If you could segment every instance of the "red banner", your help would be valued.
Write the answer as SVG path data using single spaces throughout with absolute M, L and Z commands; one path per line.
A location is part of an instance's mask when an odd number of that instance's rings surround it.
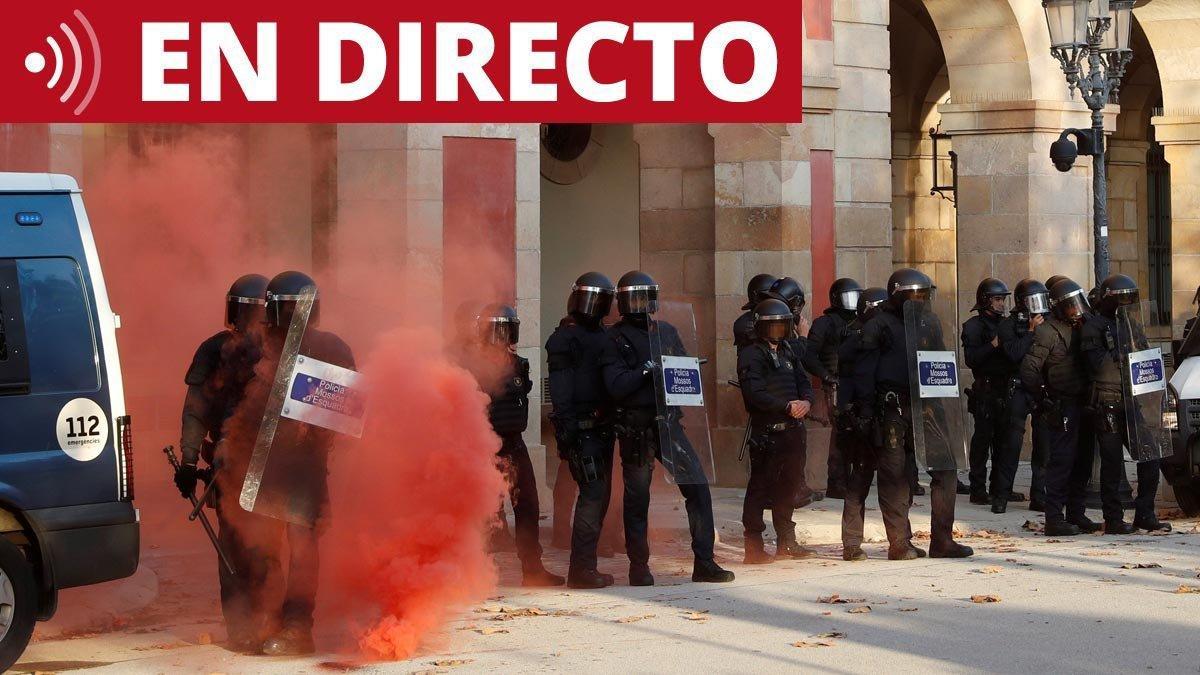
M 799 122 L 802 108 L 802 10 L 800 2 L 698 3 L 613 0 L 600 4 L 549 2 L 372 3 L 312 4 L 279 1 L 182 3 L 146 2 L 49 2 L 8 3 L 0 30 L 0 122 L 369 122 Z

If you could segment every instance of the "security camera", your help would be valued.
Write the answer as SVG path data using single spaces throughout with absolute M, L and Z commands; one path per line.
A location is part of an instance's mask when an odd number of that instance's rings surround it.
M 1050 157 L 1056 168 L 1061 172 L 1069 172 L 1072 168 L 1078 156 L 1078 149 L 1075 143 L 1064 137 L 1052 144 L 1050 151 Z

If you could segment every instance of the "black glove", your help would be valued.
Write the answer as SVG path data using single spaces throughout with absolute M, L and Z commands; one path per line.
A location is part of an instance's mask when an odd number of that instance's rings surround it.
M 568 455 L 576 450 L 579 446 L 579 433 L 577 429 L 572 428 L 560 430 L 556 433 L 556 438 L 559 457 L 564 460 L 569 459 Z
M 182 464 L 176 471 L 174 477 L 175 484 L 180 491 L 183 497 L 187 498 L 193 495 L 199 476 L 199 472 L 196 465 L 192 464 Z

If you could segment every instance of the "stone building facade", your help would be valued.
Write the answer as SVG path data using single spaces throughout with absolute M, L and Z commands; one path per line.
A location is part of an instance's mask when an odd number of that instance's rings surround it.
M 1064 127 L 1089 125 L 1087 109 L 1069 90 L 1053 57 L 1040 3 L 1032 0 L 805 0 L 803 120 L 790 124 L 625 124 L 569 130 L 529 124 L 313 125 L 306 127 L 247 126 L 239 130 L 249 146 L 271 143 L 275 134 L 308 134 L 311 157 L 279 174 L 279 180 L 311 182 L 311 199 L 281 199 L 275 214 L 302 230 L 316 272 L 337 284 L 339 230 L 356 209 L 381 209 L 407 225 L 380 249 L 404 251 L 404 263 L 445 275 L 443 251 L 461 221 L 501 213 L 500 240 L 512 248 L 513 296 L 524 319 L 521 346 L 540 377 L 545 365 L 539 347 L 558 321 L 573 276 L 593 267 L 615 277 L 641 267 L 659 280 L 666 296 L 694 304 L 702 356 L 710 357 L 709 404 L 720 482 L 737 484 L 745 475 L 735 460 L 745 418 L 739 395 L 725 382 L 737 376 L 729 326 L 740 311 L 747 279 L 759 272 L 792 275 L 807 285 L 814 314 L 826 306 L 824 289 L 839 275 L 881 286 L 895 265 L 919 266 L 937 280 L 944 315 L 964 319 L 976 282 L 993 275 L 1010 283 L 1059 273 L 1092 283 L 1091 166 L 1087 157 L 1062 174 L 1049 163 L 1048 148 Z M 1193 314 L 1192 297 L 1200 278 L 1200 4 L 1193 0 L 1142 0 L 1135 9 L 1134 58 L 1119 101 L 1108 108 L 1110 240 L 1113 269 L 1135 276 L 1176 327 Z M 78 175 L 84 187 L 112 147 L 149 135 L 136 125 L 0 125 L 0 170 L 60 171 Z M 462 209 L 485 192 L 493 210 Z M 552 436 L 531 425 L 530 445 Z M 814 438 L 814 460 L 824 443 Z

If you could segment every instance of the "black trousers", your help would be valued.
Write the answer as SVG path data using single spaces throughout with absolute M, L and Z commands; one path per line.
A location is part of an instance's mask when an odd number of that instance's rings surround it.
M 243 510 L 235 504 L 222 507 L 222 500 L 218 498 L 216 513 L 218 524 L 218 541 L 234 568 L 234 573 L 230 572 L 218 557 L 217 561 L 222 611 L 230 640 L 259 641 L 266 638 L 274 618 L 265 606 L 263 593 L 268 578 L 279 573 L 279 560 L 275 543 L 279 537 L 278 521 Z
M 999 490 L 1004 470 L 1010 462 L 1009 453 L 1008 403 L 1005 398 L 1007 392 L 1000 384 L 988 386 L 973 386 L 971 403 L 974 429 L 970 442 L 969 467 L 969 484 L 972 495 L 989 494 L 994 498 L 1001 495 Z M 991 480 L 989 484 L 987 466 L 990 457 L 992 464 Z
M 994 459 L 992 496 L 1005 496 L 1013 491 L 1027 420 L 1034 414 L 1032 397 L 1022 388 L 1018 388 L 1010 402 L 1007 411 L 1007 430 L 1005 450 L 998 462 Z M 1044 473 L 1048 450 L 1045 433 L 1035 416 L 1031 429 L 1032 442 L 1031 469 L 1032 475 L 1030 500 L 1044 501 L 1045 495 Z
M 874 478 L 878 474 L 877 498 L 890 546 L 898 548 L 908 543 L 911 536 L 909 529 L 909 511 L 911 500 L 911 491 L 907 467 L 908 456 L 903 447 L 872 449 L 866 440 L 851 431 L 843 436 L 848 455 L 852 455 L 842 516 L 842 542 L 844 547 L 861 546 L 863 539 L 866 501 Z
M 1125 468 L 1123 448 L 1127 437 L 1124 420 L 1117 416 L 1114 427 L 1110 429 L 1108 420 L 1101 419 L 1097 435 L 1100 452 L 1100 488 L 1103 517 L 1107 521 L 1118 521 L 1124 518 L 1124 510 L 1119 493 Z M 1137 464 L 1138 489 L 1135 499 L 1135 518 L 1152 519 L 1155 515 L 1155 499 L 1159 484 L 1161 471 L 1161 460 L 1151 460 Z
M 631 567 L 648 565 L 649 555 L 648 532 L 648 512 L 650 500 L 650 489 L 653 476 L 655 449 L 645 440 L 622 437 L 620 440 L 624 486 L 624 517 L 626 549 Z M 710 488 L 702 473 L 693 474 L 693 483 L 680 482 L 677 486 L 685 501 L 685 509 L 687 513 L 693 553 L 696 560 L 710 560 L 714 559 L 715 527 Z M 640 461 L 627 461 L 639 456 L 646 459 Z M 699 466 L 698 458 L 693 465 Z
M 957 490 L 957 474 L 955 470 L 927 470 L 931 478 L 930 487 L 931 513 L 931 547 L 936 548 L 949 546 L 953 541 L 953 528 Z M 907 407 L 907 403 L 902 403 L 899 410 L 892 408 L 885 408 L 882 415 L 882 421 L 884 428 L 882 453 L 898 453 L 902 448 L 905 453 L 905 462 L 911 461 L 915 467 L 915 451 L 911 418 L 903 412 Z M 906 504 L 911 508 L 913 501 L 913 493 L 911 487 Z M 905 527 L 907 535 L 911 539 L 911 523 L 906 520 Z M 909 470 L 910 479 L 915 476 L 915 470 Z
M 513 507 L 515 526 L 515 538 L 518 556 L 524 569 L 539 566 L 542 554 L 539 538 L 539 521 L 540 513 L 536 477 L 526 446 L 520 434 L 502 436 L 502 445 L 498 457 L 509 488 L 509 494 Z
M 1161 474 L 1161 460 L 1152 460 L 1138 463 L 1137 468 L 1138 485 L 1135 499 L 1136 519 L 1154 519 L 1156 515 L 1155 506 L 1155 500 L 1159 485 Z
M 840 429 L 835 420 L 837 412 L 833 390 L 824 387 L 823 392 L 828 417 L 831 424 L 827 460 L 827 480 L 826 491 L 840 490 L 844 492 L 848 484 L 849 466 L 842 447 L 853 441 L 846 437 L 846 432 Z
M 806 430 L 802 426 L 768 435 L 767 447 L 753 447 L 750 452 L 750 475 L 743 504 L 742 521 L 746 537 L 761 537 L 766 528 L 763 516 L 764 509 L 770 504 L 773 527 L 780 542 L 794 541 L 794 498 L 803 479 L 806 465 Z
M 611 432 L 606 429 L 583 431 L 580 436 L 580 456 L 594 460 L 598 475 L 595 480 L 579 485 L 573 520 L 571 543 L 570 571 L 580 573 L 595 569 L 597 564 L 597 548 L 609 503 L 613 461 L 613 442 Z
M 1048 448 L 1045 476 L 1045 515 L 1047 522 L 1079 519 L 1085 515 L 1085 498 L 1087 485 L 1091 475 L 1094 437 L 1090 432 L 1080 434 L 1084 416 L 1082 406 L 1077 402 L 1061 402 L 1062 424 L 1046 429 L 1046 422 L 1039 416 L 1035 416 L 1034 424 L 1042 425 Z
M 289 555 L 289 566 L 281 615 L 283 627 L 311 631 L 313 624 L 313 615 L 315 608 L 319 576 L 319 528 L 305 526 L 286 522 L 285 541 Z

